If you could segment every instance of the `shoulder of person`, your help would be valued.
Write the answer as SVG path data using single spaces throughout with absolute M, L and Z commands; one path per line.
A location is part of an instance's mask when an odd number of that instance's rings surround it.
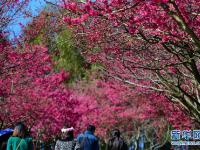
M 25 137 L 24 139 L 28 142 L 32 142 L 33 140 L 33 138 L 31 137 Z
M 63 141 L 62 142 L 59 138 L 56 142 L 56 144 L 61 144 Z
M 78 134 L 77 138 L 86 136 L 83 134 L 85 133 L 81 133 L 79 134 Z
M 86 136 L 82 133 L 78 135 L 76 140 L 79 141 L 81 140 Z
M 30 141 L 28 141 L 24 138 L 22 138 L 21 141 L 23 143 L 28 143 Z
M 119 138 L 120 140 L 125 142 L 124 138 L 121 137 Z
M 91 135 L 91 139 L 95 140 L 96 141 L 100 140 L 99 139 L 97 136 L 93 135 Z
M 13 135 L 12 137 L 11 135 L 8 140 L 10 140 L 14 139 Z
M 11 136 L 10 139 L 22 139 L 19 137 L 15 136 Z
M 12 135 L 9 139 L 9 141 L 17 141 L 21 140 L 21 138 L 13 136 Z
M 60 143 L 65 142 L 63 140 L 59 139 L 55 142 L 58 143 Z
M 13 136 L 9 137 L 8 142 L 9 143 L 13 141 L 13 137 L 11 137 Z

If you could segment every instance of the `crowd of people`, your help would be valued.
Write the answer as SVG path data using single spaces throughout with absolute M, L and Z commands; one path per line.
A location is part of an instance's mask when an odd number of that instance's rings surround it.
M 35 145 L 32 138 L 27 130 L 26 126 L 23 123 L 19 122 L 21 123 L 17 123 L 14 129 L 12 134 L 7 141 L 6 144 L 4 142 L 0 141 L 0 150 L 101 150 L 99 142 L 100 143 L 99 139 L 95 134 L 95 129 L 96 129 L 94 125 L 88 125 L 88 126 L 85 132 L 78 135 L 76 139 L 74 136 L 74 129 L 73 127 L 69 128 L 63 128 L 62 127 L 60 136 L 61 135 L 56 142 L 48 148 L 44 148 L 44 146 L 40 147 L 34 146 Z M 121 137 L 120 130 L 118 129 L 113 129 L 111 132 L 111 136 L 109 140 L 108 140 L 106 144 L 106 148 L 101 149 L 104 150 L 144 150 L 145 148 L 144 140 L 142 137 L 139 141 L 135 140 L 131 140 L 129 144 Z M 172 145 L 168 142 L 161 147 L 159 148 L 152 148 L 155 150 L 170 150 Z M 188 147 L 173 147 L 173 149 L 178 150 L 188 150 Z
M 62 128 L 61 131 L 60 137 L 49 147 L 48 148 L 44 148 L 44 144 L 43 146 L 33 146 L 35 145 L 32 138 L 27 130 L 26 126 L 23 123 L 19 122 L 21 123 L 17 123 L 15 127 L 11 136 L 10 135 L 5 139 L 8 139 L 6 143 L 6 145 L 4 141 L 3 144 L 0 138 L 0 150 L 100 150 L 100 144 L 101 146 L 99 139 L 95 134 L 95 129 L 96 129 L 94 125 L 88 125 L 88 126 L 85 132 L 78 135 L 76 139 L 74 136 L 74 129 L 73 127 L 69 128 Z M 128 145 L 127 142 L 121 137 L 120 130 L 118 129 L 113 129 L 111 132 L 111 136 L 109 140 L 107 141 L 106 145 L 107 146 L 101 150 L 144 150 L 145 148 L 144 139 L 141 137 L 138 138 L 141 140 L 129 140 L 131 141 Z M 169 150 L 172 148 L 170 142 L 166 142 L 162 147 L 158 148 L 152 148 L 150 149 L 157 150 Z M 187 150 L 190 148 L 187 146 L 177 146 L 173 147 L 174 150 Z
M 64 131 L 63 133 L 63 138 L 58 140 L 56 143 L 55 148 L 55 150 L 99 150 L 99 143 L 98 139 L 94 134 L 95 130 L 95 126 L 91 125 L 89 125 L 84 133 L 79 134 L 77 137 L 77 139 L 74 139 L 73 132 L 74 129 L 72 128 L 67 128 L 65 133 Z M 128 146 L 121 136 L 120 137 L 120 132 L 118 129 L 114 129 L 112 132 L 112 138 L 108 141 L 106 149 L 109 150 L 128 150 Z
M 93 125 L 88 125 L 88 126 L 85 132 L 78 135 L 77 138 L 74 138 L 74 129 L 73 127 L 69 128 L 65 128 L 61 129 L 61 137 L 56 141 L 54 149 L 57 150 L 98 150 L 100 149 L 99 140 L 95 135 L 95 126 Z M 26 127 L 23 123 L 17 123 L 14 129 L 12 136 L 10 136 L 5 147 L 5 144 L 3 149 L 3 146 L 2 149 L 9 150 L 37 150 L 34 146 L 33 141 L 31 137 L 28 133 Z M 128 148 L 128 146 L 124 139 L 121 137 L 120 132 L 118 129 L 114 129 L 113 131 L 112 129 L 112 136 L 108 141 L 106 145 L 106 150 L 134 150 L 132 147 Z

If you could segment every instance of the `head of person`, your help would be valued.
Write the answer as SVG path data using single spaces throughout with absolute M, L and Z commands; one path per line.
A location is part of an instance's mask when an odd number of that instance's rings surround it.
M 25 137 L 26 133 L 26 126 L 21 122 L 20 122 L 16 124 L 13 132 L 13 136 L 20 137 L 21 138 Z
M 120 130 L 119 129 L 116 129 L 112 130 L 112 137 L 114 137 L 115 139 L 115 137 L 119 138 L 120 136 Z
M 62 133 L 62 139 L 67 139 L 65 138 L 73 139 L 74 137 L 74 128 L 72 127 L 70 128 L 63 128 L 61 129 Z
M 88 131 L 92 132 L 93 133 L 94 133 L 96 129 L 94 125 L 88 125 L 87 130 Z

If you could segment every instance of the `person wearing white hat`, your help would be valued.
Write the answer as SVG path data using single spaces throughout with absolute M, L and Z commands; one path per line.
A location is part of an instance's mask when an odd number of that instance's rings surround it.
M 73 133 L 74 129 L 73 127 L 69 128 L 62 128 L 61 130 L 62 134 L 62 138 L 58 140 L 57 141 L 55 146 L 55 150 L 79 150 L 80 148 L 79 144 L 77 142 L 74 138 L 74 137 Z

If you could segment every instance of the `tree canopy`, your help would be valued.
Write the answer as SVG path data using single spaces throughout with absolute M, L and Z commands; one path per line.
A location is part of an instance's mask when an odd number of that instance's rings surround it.
M 146 128 L 145 133 L 151 143 L 154 139 L 152 134 L 157 134 L 160 144 L 168 139 L 169 129 L 188 129 L 199 127 L 200 119 L 200 73 L 199 67 L 200 31 L 199 27 L 200 21 L 200 2 L 193 0 L 129 0 L 63 1 L 59 4 L 49 3 L 47 7 L 27 25 L 23 29 L 23 33 L 14 43 L 7 38 L 4 29 L 8 24 L 12 22 L 17 12 L 23 13 L 23 8 L 29 1 L 19 1 L 5 0 L 0 3 L 0 51 L 0 107 L 0 128 L 11 127 L 17 121 L 24 121 L 37 139 L 47 140 L 55 138 L 63 126 L 75 126 L 77 132 L 84 130 L 88 124 L 92 123 L 97 126 L 97 134 L 102 138 L 108 139 L 108 134 L 112 129 L 117 127 L 124 132 L 125 137 L 130 138 L 134 133 L 139 136 L 141 128 Z

